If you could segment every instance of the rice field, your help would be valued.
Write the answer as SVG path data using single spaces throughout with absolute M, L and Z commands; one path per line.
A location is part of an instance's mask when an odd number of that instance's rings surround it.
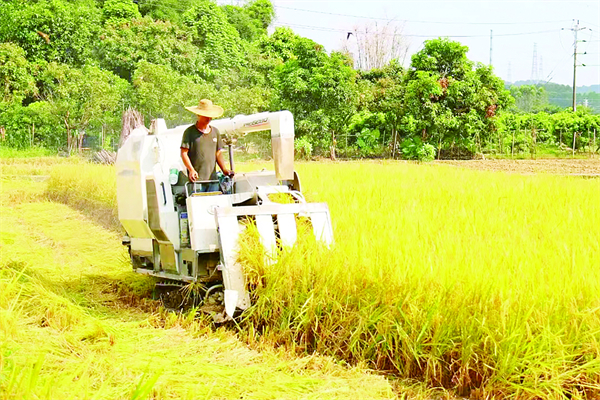
M 165 311 L 148 297 L 154 282 L 132 272 L 126 250 L 121 244 L 120 234 L 96 224 L 93 209 L 88 209 L 89 215 L 64 204 L 48 200 L 39 182 L 28 179 L 0 179 L 0 399 L 241 399 L 352 399 L 357 398 L 390 399 L 396 397 L 389 381 L 368 371 L 364 365 L 344 366 L 333 358 L 317 355 L 297 356 L 287 350 L 264 346 L 250 347 L 239 340 L 235 331 L 215 327 L 192 312 L 182 314 Z M 74 176 L 83 176 L 74 169 Z
M 585 399 L 600 398 L 600 181 L 546 174 L 526 175 L 471 170 L 441 165 L 423 165 L 398 162 L 332 163 L 297 164 L 307 200 L 329 203 L 336 241 L 331 250 L 303 240 L 296 248 L 281 255 L 276 264 L 267 266 L 249 249 L 240 256 L 261 274 L 253 296 L 257 299 L 234 334 L 253 347 L 285 349 L 286 353 L 301 355 L 316 354 L 379 371 L 397 382 L 396 393 L 407 393 L 400 387 L 414 381 L 423 389 L 442 388 L 442 393 L 475 398 L 555 399 L 562 398 Z M 114 171 L 110 166 L 53 166 L 46 194 L 93 215 L 95 207 L 114 208 Z M 256 169 L 257 164 L 243 165 L 245 169 Z
M 526 176 L 465 170 L 449 167 L 391 163 L 353 163 L 325 165 L 307 164 L 300 167 L 309 199 L 328 202 L 335 228 L 336 247 L 330 252 L 301 246 L 270 269 L 266 267 L 265 285 L 257 294 L 258 301 L 247 317 L 258 332 L 252 334 L 310 352 L 315 351 L 344 359 L 368 361 L 372 367 L 405 378 L 419 379 L 428 385 L 450 388 L 460 395 L 505 398 L 596 398 L 600 396 L 600 181 L 547 175 Z

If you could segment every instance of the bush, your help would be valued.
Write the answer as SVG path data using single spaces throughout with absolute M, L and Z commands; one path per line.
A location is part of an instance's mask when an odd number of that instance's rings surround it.
M 296 157 L 300 159 L 310 159 L 313 151 L 313 147 L 310 141 L 305 137 L 301 137 L 295 141 L 294 145 Z
M 413 138 L 408 138 L 402 141 L 400 145 L 400 148 L 404 159 L 410 160 L 427 161 L 433 161 L 435 157 L 435 148 L 432 144 L 424 143 L 418 136 Z

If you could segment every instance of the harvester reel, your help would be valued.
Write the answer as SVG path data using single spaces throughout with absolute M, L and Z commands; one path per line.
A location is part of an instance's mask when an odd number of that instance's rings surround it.
M 160 301 L 164 308 L 168 310 L 173 311 L 181 310 L 186 308 L 186 300 L 182 290 L 183 286 L 178 284 L 164 283 L 157 283 L 155 287 L 155 297 Z
M 198 291 L 198 285 L 190 290 L 190 286 L 179 282 L 168 281 L 164 282 L 160 282 L 155 285 L 155 293 L 154 298 L 160 301 L 163 307 L 168 310 L 181 312 L 186 311 L 193 307 L 198 307 L 198 312 L 204 314 L 210 315 L 213 319 L 215 323 L 222 323 L 228 320 L 225 316 L 224 289 L 224 285 L 219 283 L 208 287 L 204 286 Z

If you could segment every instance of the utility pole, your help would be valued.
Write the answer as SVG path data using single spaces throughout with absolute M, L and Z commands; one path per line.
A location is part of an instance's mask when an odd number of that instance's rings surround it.
M 576 113 L 576 80 L 577 58 L 577 42 L 578 44 L 577 35 L 578 31 L 586 29 L 585 27 L 579 27 L 579 20 L 576 20 L 575 27 L 571 29 L 574 33 L 574 53 L 573 76 L 573 95 L 572 104 L 573 112 Z

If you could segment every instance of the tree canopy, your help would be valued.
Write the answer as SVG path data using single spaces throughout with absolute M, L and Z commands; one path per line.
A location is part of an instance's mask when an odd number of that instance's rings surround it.
M 561 111 L 547 103 L 555 94 L 555 87 L 524 86 L 507 89 L 491 68 L 468 60 L 466 46 L 446 38 L 429 40 L 411 57 L 410 64 L 379 53 L 377 68 L 356 70 L 357 61 L 346 51 L 327 51 L 323 46 L 284 27 L 271 29 L 276 11 L 270 0 L 250 0 L 233 5 L 220 5 L 214 0 L 0 0 L 0 120 L 1 144 L 24 147 L 38 144 L 71 150 L 82 146 L 82 137 L 117 137 L 121 111 L 130 106 L 138 108 L 147 119 L 165 118 L 170 126 L 194 120 L 183 106 L 195 104 L 201 98 L 210 98 L 225 108 L 226 116 L 289 109 L 294 115 L 302 155 L 425 158 L 436 156 L 467 156 L 486 151 L 506 152 L 509 136 L 512 153 L 526 148 L 515 123 L 528 125 L 529 149 L 537 140 L 555 146 L 592 146 L 595 117 L 551 118 L 547 114 Z M 510 117 L 522 113 L 539 113 L 538 117 Z M 373 42 L 366 36 L 363 43 Z

